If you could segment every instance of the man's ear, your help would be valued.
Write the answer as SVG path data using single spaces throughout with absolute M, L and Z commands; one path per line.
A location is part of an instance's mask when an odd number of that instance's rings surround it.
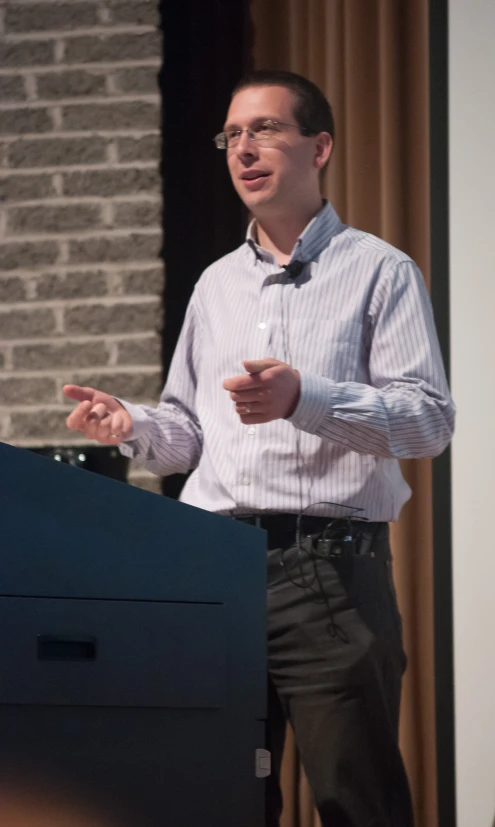
M 314 164 L 317 169 L 322 170 L 328 162 L 333 148 L 333 140 L 331 136 L 328 132 L 321 132 L 316 137 L 316 149 L 314 161 Z

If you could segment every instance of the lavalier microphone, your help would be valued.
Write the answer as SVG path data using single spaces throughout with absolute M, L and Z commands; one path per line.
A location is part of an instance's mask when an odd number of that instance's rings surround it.
M 297 279 L 302 272 L 304 268 L 308 262 L 303 261 L 299 260 L 295 260 L 282 267 L 286 270 L 288 276 L 293 280 Z

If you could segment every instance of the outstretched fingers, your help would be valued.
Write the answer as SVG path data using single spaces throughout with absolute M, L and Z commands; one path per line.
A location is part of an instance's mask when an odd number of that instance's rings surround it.
M 66 421 L 68 427 L 73 430 L 83 430 L 85 424 L 92 407 L 91 401 L 87 400 L 88 401 L 83 401 L 71 412 Z

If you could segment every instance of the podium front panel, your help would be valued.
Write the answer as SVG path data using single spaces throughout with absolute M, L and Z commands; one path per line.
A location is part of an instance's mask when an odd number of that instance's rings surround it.
M 259 529 L 0 443 L 0 823 L 16 822 L 9 814 L 25 809 L 25 823 L 37 827 L 35 816 L 62 827 L 189 827 L 262 827 L 265 782 L 256 776 L 255 751 L 264 745 L 266 702 L 266 535 Z

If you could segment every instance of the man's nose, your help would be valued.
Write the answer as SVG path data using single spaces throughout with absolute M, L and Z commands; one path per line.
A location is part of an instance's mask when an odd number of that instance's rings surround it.
M 236 151 L 239 157 L 247 155 L 255 155 L 257 151 L 256 148 L 256 143 L 250 136 L 248 130 L 244 130 L 241 134 L 238 142 L 236 146 Z

